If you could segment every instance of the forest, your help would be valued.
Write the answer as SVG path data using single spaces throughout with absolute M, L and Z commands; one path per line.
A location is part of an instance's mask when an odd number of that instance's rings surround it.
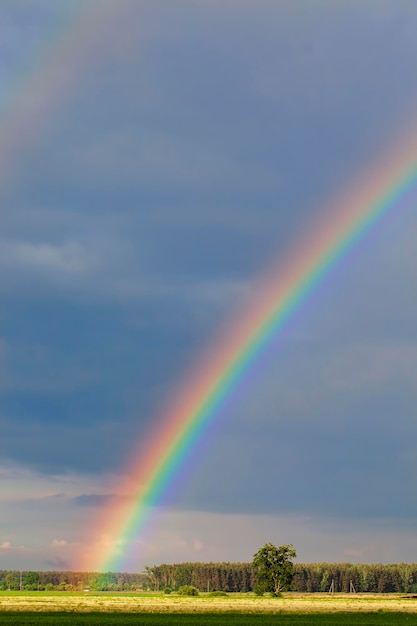
M 357 592 L 385 592 L 417 593 L 417 564 L 402 563 L 398 564 L 386 564 L 317 563 L 307 564 L 294 563 L 294 575 L 291 590 L 302 592 L 328 592 L 331 587 L 337 592 L 348 592 L 353 588 Z M 193 585 L 202 591 L 221 590 L 228 592 L 244 592 L 253 590 L 255 583 L 255 572 L 251 563 L 184 563 L 172 565 L 166 564 L 145 568 L 151 589 L 176 588 L 183 585 Z
M 60 571 L 18 571 L 0 570 L 0 590 L 9 590 L 108 591 L 125 591 L 148 590 L 164 592 L 175 591 L 185 585 L 192 585 L 202 592 L 209 592 L 219 590 L 227 592 L 246 592 L 254 590 L 255 574 L 252 563 L 210 563 L 184 563 L 147 566 L 142 573 L 107 573 Z M 359 592 L 387 593 L 391 592 L 404 593 L 417 593 L 417 563 L 381 564 L 321 563 L 306 564 L 294 563 L 294 574 L 292 590 L 300 592 L 328 592 L 331 587 L 337 592 L 348 592 L 352 590 Z

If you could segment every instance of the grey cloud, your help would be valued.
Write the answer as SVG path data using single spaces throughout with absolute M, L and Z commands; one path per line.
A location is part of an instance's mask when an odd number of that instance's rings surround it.
M 37 244 L 29 242 L 4 242 L 0 242 L 2 254 L 1 253 L 0 262 L 9 269 L 15 265 L 18 267 L 28 267 L 36 271 L 56 271 L 62 273 L 78 273 L 90 269 L 92 265 L 87 253 L 76 243 L 70 242 L 60 247 L 45 243 Z
M 73 499 L 73 501 L 76 506 L 87 507 L 102 507 L 109 503 L 112 499 L 112 495 L 94 494 L 82 494 Z
M 58 556 L 53 557 L 55 558 L 47 559 L 43 560 L 43 567 L 48 570 L 57 571 L 55 570 L 62 571 L 67 571 L 71 570 L 72 566 L 71 561 L 62 558 Z
M 20 509 L 33 512 L 40 509 L 43 512 L 54 510 L 59 506 L 66 503 L 67 498 L 63 492 L 50 495 L 33 497 L 31 498 L 22 498 L 18 500 L 4 500 L 5 504 L 12 508 Z

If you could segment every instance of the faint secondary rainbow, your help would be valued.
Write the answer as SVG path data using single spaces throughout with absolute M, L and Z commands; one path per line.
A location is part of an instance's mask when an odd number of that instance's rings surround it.
M 352 190 L 335 202 L 331 203 L 311 235 L 295 246 L 284 263 L 270 271 L 252 297 L 252 304 L 228 326 L 212 346 L 192 375 L 186 378 L 175 398 L 171 399 L 158 419 L 159 427 L 149 442 L 148 452 L 135 459 L 125 472 L 126 477 L 121 483 L 93 529 L 95 537 L 100 537 L 85 556 L 82 565 L 86 570 L 105 571 L 120 569 L 125 555 L 137 536 L 142 541 L 156 505 L 160 503 L 192 450 L 214 420 L 222 405 L 250 370 L 252 364 L 319 283 L 376 221 L 399 204 L 415 186 L 417 179 L 417 141 L 405 144 L 365 174 Z
M 123 10 L 120 5 L 112 0 L 75 0 L 71 3 L 59 3 L 55 21 L 43 38 L 33 49 L 27 50 L 27 59 L 17 68 L 7 84 L 3 86 L 0 103 L 0 193 L 4 192 L 22 170 L 25 155 L 36 147 L 36 142 L 41 134 L 46 133 L 51 125 L 51 113 L 65 100 L 73 96 L 87 70 L 101 60 L 102 51 L 97 49 L 99 43 L 93 36 L 99 24 L 104 43 L 109 32 L 114 26 L 114 17 L 123 16 Z

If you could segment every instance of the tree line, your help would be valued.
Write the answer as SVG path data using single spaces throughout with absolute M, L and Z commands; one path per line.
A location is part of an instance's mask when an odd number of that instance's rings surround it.
M 86 589 L 93 591 L 134 591 L 140 589 L 164 592 L 165 588 L 174 591 L 187 584 L 195 587 L 201 592 L 213 591 L 238 592 L 246 592 L 255 590 L 256 574 L 253 563 L 214 563 L 190 563 L 164 564 L 146 567 L 144 572 L 139 573 L 48 571 L 22 571 L 0 570 L 0 590 L 43 590 L 82 591 Z M 300 592 L 328 592 L 332 585 L 336 592 L 349 592 L 352 584 L 356 592 L 392 592 L 417 594 L 417 563 L 381 564 L 321 563 L 306 564 L 294 563 L 291 589 Z
M 0 590 L 18 590 L 35 591 L 39 590 L 74 591 L 82 591 L 86 590 L 97 591 L 134 591 L 149 587 L 148 578 L 144 573 L 117 573 L 109 572 L 105 573 L 64 571 L 22 571 L 0 570 Z
M 184 586 L 193 586 L 199 590 L 208 592 L 218 590 L 229 592 L 242 592 L 253 591 L 255 584 L 255 570 L 251 563 L 219 563 L 188 562 L 177 564 L 163 564 L 151 567 L 147 566 L 145 570 L 148 580 L 149 587 L 153 590 L 171 589 L 175 591 Z
M 396 592 L 401 593 L 417 593 L 417 563 L 381 564 L 317 563 L 315 564 L 294 564 L 293 589 L 302 592 L 327 592 L 333 585 L 334 591 L 347 592 L 351 591 L 351 582 L 356 592 L 390 593 Z
M 301 592 L 327 592 L 332 588 L 337 592 L 349 592 L 353 589 L 357 592 L 380 592 L 417 593 L 417 563 L 383 564 L 321 563 L 306 564 L 294 563 L 291 590 Z M 192 585 L 200 591 L 221 590 L 227 592 L 245 592 L 255 590 L 257 576 L 253 563 L 191 563 L 163 564 L 146 568 L 149 587 L 154 590 L 162 590 L 167 587 L 175 591 L 182 585 Z

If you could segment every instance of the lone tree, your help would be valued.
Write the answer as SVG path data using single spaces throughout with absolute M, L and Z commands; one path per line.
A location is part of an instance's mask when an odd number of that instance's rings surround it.
M 292 544 L 277 547 L 271 543 L 267 543 L 254 555 L 253 564 L 256 574 L 256 580 L 255 591 L 260 595 L 267 591 L 271 592 L 274 596 L 279 596 L 281 592 L 289 589 L 293 578 L 293 566 L 292 559 L 297 556 Z

